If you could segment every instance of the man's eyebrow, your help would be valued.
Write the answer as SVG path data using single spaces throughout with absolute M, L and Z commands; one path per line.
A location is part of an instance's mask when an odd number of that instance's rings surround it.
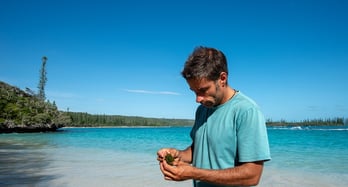
M 203 91 L 208 89 L 208 87 L 202 87 L 197 90 Z
M 208 86 L 199 88 L 198 89 L 197 91 L 200 92 L 206 92 L 210 87 L 211 86 Z
M 208 90 L 211 86 L 212 85 L 204 85 L 203 87 L 195 88 L 189 87 L 190 90 L 194 92 L 204 92 Z

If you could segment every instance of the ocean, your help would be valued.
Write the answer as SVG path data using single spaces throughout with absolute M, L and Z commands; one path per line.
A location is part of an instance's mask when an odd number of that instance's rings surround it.
M 0 186 L 13 186 L 86 187 L 100 186 L 111 187 L 123 187 L 127 186 L 138 187 L 192 187 L 192 181 L 174 182 L 165 180 L 159 169 L 156 152 L 163 147 L 174 147 L 180 149 L 186 148 L 191 142 L 189 135 L 190 127 L 124 127 L 120 128 L 63 128 L 54 133 L 0 134 Z M 268 127 L 268 131 L 272 160 L 265 163 L 264 171 L 259 186 L 266 187 L 329 187 L 348 186 L 348 127 L 344 126 L 332 127 Z

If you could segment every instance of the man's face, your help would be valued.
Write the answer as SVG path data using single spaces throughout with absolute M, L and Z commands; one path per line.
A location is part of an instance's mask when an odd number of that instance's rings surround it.
M 223 96 L 220 85 L 219 86 L 219 81 L 212 81 L 205 79 L 190 79 L 186 81 L 188 83 L 191 90 L 195 93 L 196 97 L 196 102 L 201 104 L 209 108 L 214 107 L 220 105 L 222 100 Z

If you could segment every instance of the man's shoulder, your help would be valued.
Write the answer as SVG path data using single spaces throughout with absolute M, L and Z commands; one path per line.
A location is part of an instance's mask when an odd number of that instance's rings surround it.
M 235 99 L 233 105 L 250 106 L 254 107 L 258 107 L 257 103 L 252 99 L 250 97 L 239 91 L 238 94 L 237 94 Z

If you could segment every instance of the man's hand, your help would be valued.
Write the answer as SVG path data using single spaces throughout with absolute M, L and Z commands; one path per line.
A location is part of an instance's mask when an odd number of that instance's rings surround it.
M 170 165 L 166 162 L 160 162 L 160 170 L 161 170 L 163 174 L 165 179 L 167 180 L 180 181 L 187 180 L 193 178 L 189 175 L 192 173 L 193 168 L 190 164 L 181 161 L 177 159 L 173 162 L 173 165 Z
M 164 162 L 162 161 L 166 159 L 164 158 L 168 155 L 171 155 L 174 160 L 173 162 L 177 161 L 178 159 L 179 161 L 178 155 L 179 157 L 179 150 L 172 148 L 162 148 L 164 149 L 160 149 L 157 153 L 157 160 L 161 162 Z

